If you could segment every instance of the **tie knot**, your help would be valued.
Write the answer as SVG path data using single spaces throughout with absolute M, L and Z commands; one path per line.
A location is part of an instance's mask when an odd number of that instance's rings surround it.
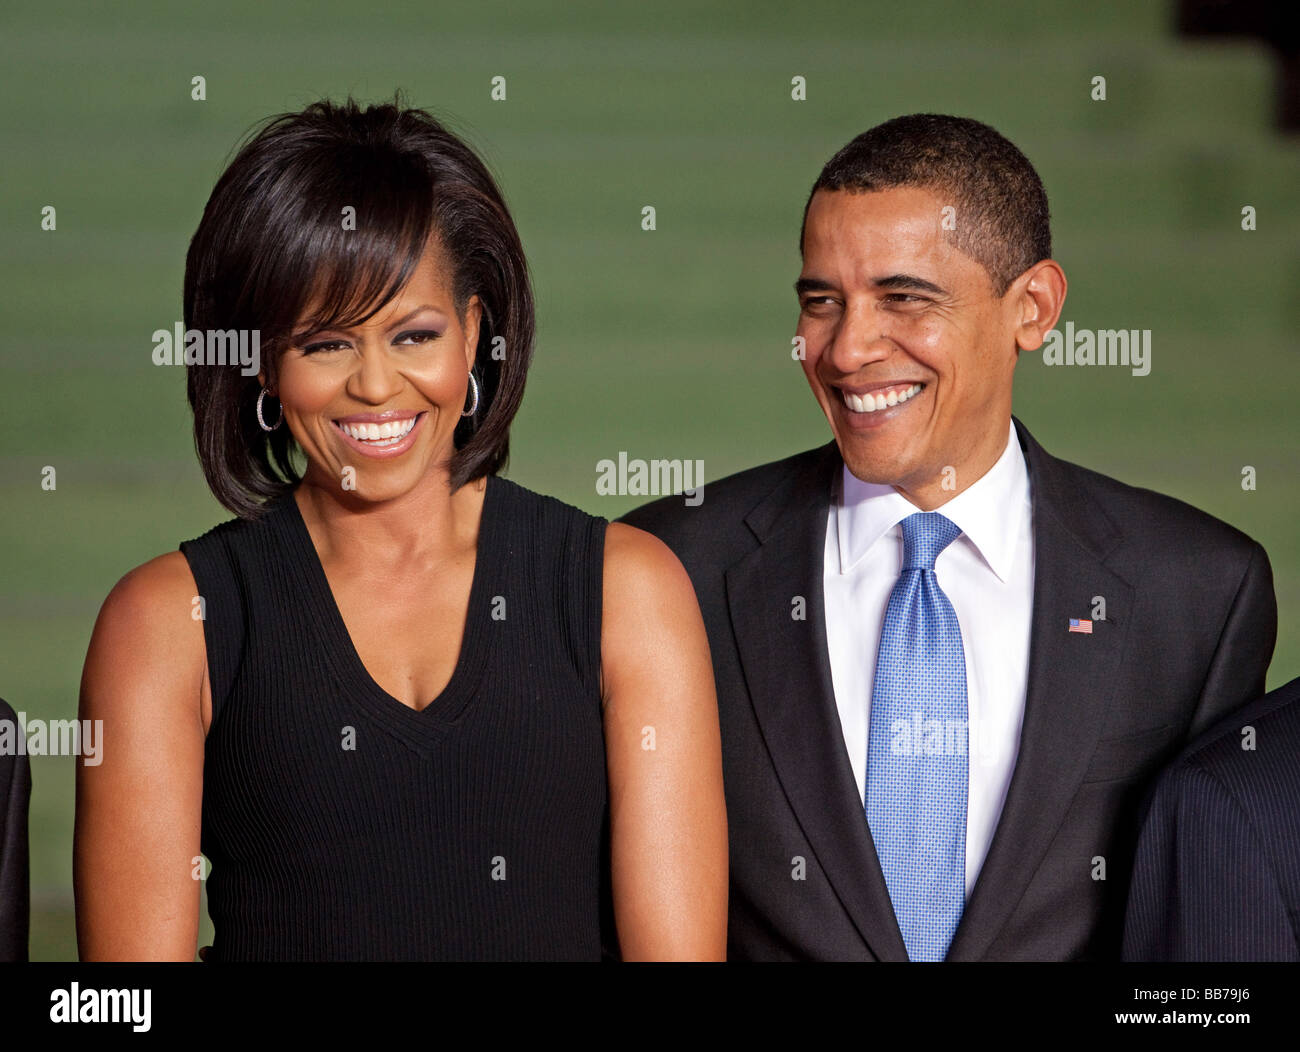
M 953 522 L 938 512 L 914 513 L 900 522 L 904 541 L 904 560 L 903 571 L 914 569 L 933 570 L 938 555 L 963 532 Z

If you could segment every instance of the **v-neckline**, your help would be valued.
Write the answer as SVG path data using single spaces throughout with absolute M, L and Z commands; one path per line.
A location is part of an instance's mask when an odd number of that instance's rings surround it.
M 292 492 L 285 497 L 285 517 L 291 542 L 296 546 L 305 573 L 308 596 L 322 616 L 317 623 L 322 633 L 326 661 L 343 685 L 353 687 L 355 697 L 375 719 L 402 737 L 413 737 L 428 745 L 437 742 L 464 712 L 474 695 L 484 667 L 487 650 L 484 627 L 492 584 L 488 577 L 496 570 L 496 543 L 500 526 L 497 506 L 500 480 L 488 474 L 480 515 L 473 575 L 459 653 L 450 678 L 439 694 L 419 711 L 403 703 L 378 684 L 364 664 L 351 637 L 306 524 Z

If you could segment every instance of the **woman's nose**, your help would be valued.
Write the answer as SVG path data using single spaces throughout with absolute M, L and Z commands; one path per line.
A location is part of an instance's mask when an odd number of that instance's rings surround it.
M 401 388 L 403 382 L 395 364 L 385 348 L 368 346 L 363 348 L 349 381 L 349 393 L 360 400 L 373 404 L 381 404 L 391 399 Z

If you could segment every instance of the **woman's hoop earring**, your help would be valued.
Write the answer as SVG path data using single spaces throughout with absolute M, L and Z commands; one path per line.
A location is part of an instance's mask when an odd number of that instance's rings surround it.
M 275 424 L 268 426 L 264 419 L 263 410 L 263 405 L 265 397 L 267 393 L 267 388 L 263 387 L 258 397 L 256 404 L 256 414 L 259 425 L 264 431 L 269 432 L 276 430 L 283 421 L 284 414 L 282 404 L 280 415 Z
M 471 370 L 469 376 L 469 380 L 472 390 L 473 399 L 469 408 L 461 413 L 461 417 L 468 417 L 473 415 L 477 410 L 479 403 L 479 385 Z

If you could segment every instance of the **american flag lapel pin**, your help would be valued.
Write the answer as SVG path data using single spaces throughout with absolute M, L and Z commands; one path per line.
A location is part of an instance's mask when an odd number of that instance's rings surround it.
M 1092 634 L 1092 620 L 1071 618 L 1069 621 L 1068 632 L 1073 633 Z

